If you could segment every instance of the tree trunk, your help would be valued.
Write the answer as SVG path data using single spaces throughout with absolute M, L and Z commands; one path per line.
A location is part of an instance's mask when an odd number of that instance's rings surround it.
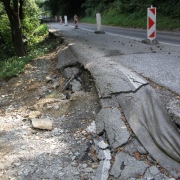
M 1 1 L 3 2 L 5 9 L 6 12 L 8 16 L 10 23 L 11 27 L 12 39 L 16 54 L 21 57 L 26 55 L 26 51 L 25 50 L 23 41 L 22 34 L 21 24 L 19 16 L 19 4 L 18 6 L 19 1 L 17 0 L 13 0 L 13 7 L 10 6 L 10 0 L 0 0 Z
M 20 4 L 19 11 L 19 16 L 20 20 L 23 20 L 23 4 L 24 0 L 19 0 Z

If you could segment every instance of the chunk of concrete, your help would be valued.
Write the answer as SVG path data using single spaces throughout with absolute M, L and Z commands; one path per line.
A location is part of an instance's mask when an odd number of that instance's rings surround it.
M 87 132 L 90 133 L 96 133 L 96 125 L 94 120 L 86 129 Z
M 72 92 L 80 91 L 82 87 L 81 83 L 78 81 L 74 79 L 74 80 L 70 82 L 70 84 L 72 87 Z
M 52 121 L 48 119 L 32 119 L 32 124 L 34 128 L 48 130 L 52 130 Z
M 111 61 L 106 61 L 108 62 L 100 63 L 91 63 L 91 65 L 87 66 L 87 68 L 91 73 L 94 78 L 96 85 L 98 91 L 99 97 L 103 97 L 103 98 L 107 97 L 111 97 L 111 95 L 117 93 L 122 92 L 126 92 L 135 91 L 140 87 L 145 84 L 147 84 L 147 81 L 137 75 L 129 69 L 123 66 Z
M 68 79 L 72 77 L 74 77 L 79 73 L 79 69 L 74 67 L 68 67 L 64 69 L 62 73 L 62 76 Z
M 76 65 L 77 63 L 77 61 L 72 50 L 71 51 L 71 46 L 69 46 L 65 48 L 57 53 L 57 57 L 58 61 L 56 68 L 57 69 L 61 71 L 65 68 L 69 66 Z
M 130 140 L 132 141 L 127 142 L 129 143 L 123 146 L 123 147 L 125 150 L 126 151 L 127 151 L 132 157 L 134 153 L 138 151 L 140 154 L 147 154 L 147 152 L 145 148 L 144 148 L 136 137 L 135 137 Z
M 101 161 L 96 171 L 96 174 L 94 180 L 107 180 L 109 176 L 109 172 L 110 168 L 111 164 L 110 166 L 110 161 L 108 160 L 103 160 L 105 161 Z
M 100 160 L 111 160 L 111 154 L 109 149 L 105 149 L 107 150 L 99 150 L 98 157 Z
M 98 142 L 97 145 L 100 149 L 106 149 L 108 146 L 109 145 L 102 140 Z
M 150 178 L 148 179 L 153 178 L 156 180 L 169 180 L 169 179 L 166 175 L 162 174 L 156 166 L 150 166 L 152 167 L 148 168 L 144 176 L 144 178 L 148 178 L 146 179 Z
M 110 171 L 110 175 L 114 176 L 116 178 L 123 180 L 131 178 L 135 178 L 138 175 L 143 175 L 145 171 L 148 167 L 148 165 L 142 161 L 138 161 L 133 157 L 129 156 L 128 154 L 121 152 L 115 155 L 115 161 Z
M 119 109 L 117 108 L 104 108 L 103 110 L 102 108 L 96 117 L 95 121 L 96 123 L 96 128 L 97 134 L 100 134 L 105 131 L 107 135 L 110 145 L 114 148 L 115 148 L 119 147 L 127 142 L 130 135 L 125 124 L 121 119 L 121 114 Z

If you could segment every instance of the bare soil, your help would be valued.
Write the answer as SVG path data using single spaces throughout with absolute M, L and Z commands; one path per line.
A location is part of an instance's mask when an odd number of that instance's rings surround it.
M 87 177 L 93 177 L 94 170 L 88 172 L 86 168 L 91 167 L 92 163 L 96 163 L 95 158 L 91 157 L 92 153 L 87 154 L 87 157 L 83 159 L 81 157 L 89 152 L 84 152 L 83 147 L 90 138 L 84 131 L 94 119 L 100 108 L 98 96 L 92 78 L 91 80 L 90 74 L 80 67 L 82 71 L 81 78 L 83 78 L 83 73 L 88 74 L 89 82 L 89 86 L 88 91 L 83 88 L 79 91 L 72 93 L 71 89 L 66 89 L 64 92 L 63 89 L 68 80 L 68 79 L 62 77 L 61 72 L 56 70 L 56 49 L 55 51 L 33 60 L 27 64 L 24 73 L 21 74 L 8 80 L 0 80 L 0 179 L 62 179 L 76 179 L 73 174 L 73 173 L 77 175 L 77 179 L 82 179 Z M 39 117 L 47 117 L 53 121 L 53 127 L 52 131 L 36 129 L 32 126 L 30 115 L 33 112 L 39 112 Z M 53 163 L 47 164 L 47 159 L 51 157 L 52 160 L 56 156 Z M 87 166 L 83 165 L 85 169 L 83 172 L 79 173 L 82 169 L 81 163 L 86 162 Z M 62 162 L 60 166 L 60 171 L 57 167 L 58 159 Z M 76 154 L 75 158 L 79 159 L 79 163 L 75 162 L 74 161 L 74 154 Z M 66 167 L 69 167 L 69 171 L 64 172 Z M 65 48 L 61 44 L 58 49 Z M 72 163 L 75 163 L 76 167 L 75 169 L 73 164 Z M 32 171 L 31 164 L 33 164 L 33 169 Z M 52 169 L 52 173 L 48 173 Z M 39 158 L 40 164 L 37 161 Z

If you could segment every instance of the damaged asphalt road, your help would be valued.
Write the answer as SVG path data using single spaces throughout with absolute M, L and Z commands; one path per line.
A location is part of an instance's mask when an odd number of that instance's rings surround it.
M 180 54 L 178 46 L 174 46 L 158 44 L 145 44 L 132 39 L 128 39 L 116 36 L 104 35 L 99 35 L 86 31 L 63 26 L 56 23 L 49 24 L 50 31 L 64 39 L 64 43 L 69 47 L 57 53 L 58 64 L 57 69 L 61 70 L 71 65 L 72 66 L 79 63 L 90 72 L 94 80 L 100 100 L 102 108 L 96 117 L 95 121 L 96 125 L 96 133 L 106 138 L 110 147 L 101 147 L 101 150 L 97 149 L 97 152 L 100 163 L 96 173 L 95 179 L 118 179 L 122 180 L 127 179 L 146 179 L 151 178 L 156 180 L 165 179 L 170 179 L 170 177 L 179 178 L 180 168 L 180 144 L 179 121 L 173 122 L 169 114 L 167 105 L 170 101 L 176 102 L 176 108 L 180 113 L 179 98 L 179 71 L 179 60 Z M 172 59 L 177 68 L 173 66 L 168 69 L 164 78 L 157 79 L 152 76 L 138 70 L 138 69 L 128 65 L 128 60 L 134 61 L 135 65 L 139 61 L 141 67 L 148 65 L 147 62 L 143 64 L 146 54 L 149 60 L 153 56 L 154 60 L 161 58 L 166 59 Z M 161 77 L 166 71 L 161 67 L 162 71 L 155 67 L 151 64 L 150 68 L 156 69 L 157 77 Z M 134 137 L 137 137 L 141 145 L 134 143 Z M 139 156 L 146 155 L 147 159 L 139 158 L 133 158 Z M 166 175 L 161 172 L 162 167 L 167 173 Z M 158 90 L 154 87 L 160 87 L 163 89 Z M 169 88 L 168 81 L 172 82 Z M 164 83 L 164 79 L 167 79 L 166 83 Z

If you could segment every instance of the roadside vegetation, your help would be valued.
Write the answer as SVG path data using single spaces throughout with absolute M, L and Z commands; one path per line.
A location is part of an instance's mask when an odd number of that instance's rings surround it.
M 157 14 L 157 20 L 156 24 L 158 30 L 164 30 L 175 31 L 180 32 L 180 2 L 179 0 L 175 0 L 170 2 L 166 0 L 162 1 L 161 0 L 157 1 L 150 0 L 146 1 L 134 0 L 119 0 L 109 1 L 108 5 L 107 6 L 107 1 L 102 1 L 102 3 L 96 3 L 95 1 L 91 0 L 86 0 L 83 6 L 86 10 L 85 9 L 85 14 L 80 20 L 80 22 L 91 23 L 96 23 L 96 19 L 95 16 L 97 12 L 101 13 L 102 23 L 104 25 L 108 25 L 125 27 L 136 28 L 141 28 L 146 29 L 147 27 L 147 8 L 149 8 L 152 4 L 155 8 L 156 6 Z
M 105 15 L 107 14 L 102 14 L 101 17 L 101 21 L 102 25 L 123 27 L 130 28 L 135 28 L 146 29 L 147 27 L 147 17 L 145 16 L 138 17 L 136 14 L 129 14 L 131 15 L 122 14 L 111 16 Z M 161 30 L 170 31 L 180 32 L 180 20 L 172 19 L 169 17 L 161 15 L 158 15 L 156 21 L 156 26 L 157 30 Z M 80 22 L 85 23 L 96 24 L 96 17 L 90 16 L 92 17 L 90 17 L 87 16 L 80 19 Z
M 57 43 L 57 39 L 51 39 L 49 42 L 48 35 L 48 31 L 47 26 L 46 24 L 42 24 L 36 29 L 33 37 L 31 40 L 31 42 L 28 46 L 28 52 L 26 56 L 21 57 L 15 56 L 17 55 L 11 56 L 7 56 L 9 55 L 5 53 L 5 50 L 2 54 L 4 55 L 0 58 L 0 78 L 6 78 L 8 79 L 9 77 L 16 76 L 24 71 L 25 66 L 27 63 L 35 58 L 42 56 L 56 47 L 58 42 Z
M 5 78 L 7 79 L 13 76 L 17 76 L 18 74 L 23 72 L 26 64 L 31 60 L 39 56 L 41 56 L 52 49 L 55 45 L 56 44 L 55 40 L 49 41 L 48 40 L 48 28 L 46 24 L 40 24 L 39 14 L 41 13 L 40 9 L 38 7 L 35 2 L 36 1 L 28 0 L 24 2 L 23 7 L 23 11 L 22 16 L 24 17 L 19 17 L 21 24 L 20 23 L 23 36 L 18 40 L 23 42 L 23 49 L 25 50 L 25 54 L 23 55 L 19 55 L 15 47 L 19 45 L 19 41 L 14 45 L 13 40 L 12 34 L 15 32 L 12 29 L 12 25 L 11 25 L 7 14 L 3 5 L 0 0 L 0 25 L 1 23 L 0 30 L 0 53 L 1 51 L 0 60 L 0 79 Z M 13 6 L 11 10 L 15 10 Z M 21 14 L 20 11 L 19 14 Z

